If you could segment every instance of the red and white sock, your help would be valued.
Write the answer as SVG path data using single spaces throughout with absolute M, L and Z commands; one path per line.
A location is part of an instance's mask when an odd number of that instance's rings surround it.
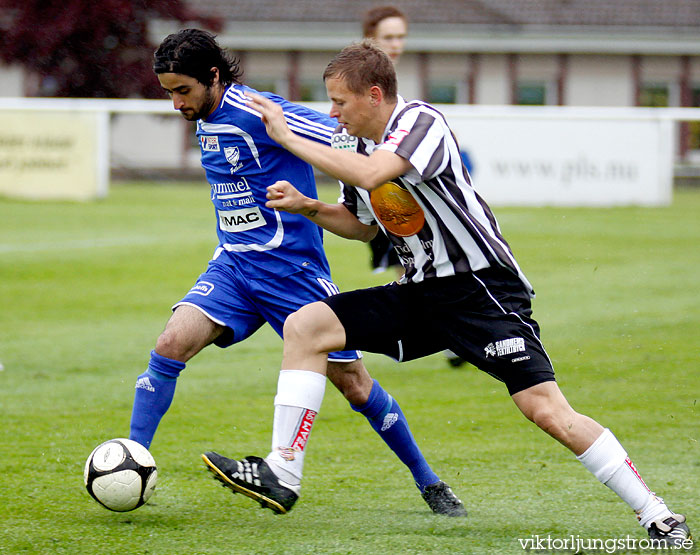
M 610 430 L 606 428 L 587 450 L 576 458 L 599 480 L 612 490 L 636 512 L 641 525 L 648 528 L 651 523 L 660 517 L 672 514 L 661 498 L 657 497 L 647 486 L 632 463 L 623 447 Z
M 277 394 L 274 402 L 275 406 L 272 439 L 272 450 L 265 460 L 277 476 L 289 486 L 300 486 L 305 450 L 314 420 L 321 406 L 325 391 L 326 379 L 325 375 L 310 371 L 300 370 L 282 370 L 279 376 Z

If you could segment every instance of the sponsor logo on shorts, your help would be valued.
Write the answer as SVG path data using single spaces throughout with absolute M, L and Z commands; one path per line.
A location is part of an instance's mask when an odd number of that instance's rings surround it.
M 259 207 L 251 207 L 251 208 L 229 211 L 219 211 L 219 226 L 222 231 L 235 232 L 239 232 L 261 227 L 267 225 Z
M 190 289 L 190 293 L 198 294 L 200 295 L 207 296 L 213 291 L 215 287 L 212 283 L 204 281 L 199 281 Z
M 295 438 L 291 445 L 290 449 L 296 451 L 303 452 L 312 428 L 313 423 L 317 414 L 316 412 L 309 409 L 306 409 L 302 417 L 302 421 Z
M 496 356 L 500 357 L 519 352 L 523 352 L 526 350 L 525 343 L 523 338 L 510 338 L 488 344 L 484 349 L 486 358 L 490 356 L 496 357 Z
M 529 355 L 525 355 L 527 356 L 518 357 L 511 360 L 512 363 L 522 362 L 523 361 L 530 360 L 531 357 Z
M 202 150 L 204 151 L 219 152 L 220 150 L 218 136 L 201 136 L 200 138 Z

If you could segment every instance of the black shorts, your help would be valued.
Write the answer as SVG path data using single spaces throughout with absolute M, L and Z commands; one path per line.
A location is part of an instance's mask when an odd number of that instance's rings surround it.
M 540 383 L 554 380 L 553 366 L 539 338 L 539 325 L 531 317 L 530 296 L 518 278 L 504 271 L 483 270 L 475 273 L 441 278 L 428 279 L 420 283 L 393 284 L 334 295 L 323 300 L 335 313 L 346 330 L 346 348 L 385 354 L 399 361 L 407 361 L 449 349 L 470 363 L 505 383 L 511 395 Z

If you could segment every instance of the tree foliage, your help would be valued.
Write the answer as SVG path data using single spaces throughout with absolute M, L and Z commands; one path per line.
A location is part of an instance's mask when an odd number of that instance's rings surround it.
M 59 2 L 48 0 L 0 0 L 0 55 L 5 62 L 20 64 L 37 77 L 36 95 L 41 96 L 95 97 L 162 97 L 162 92 L 152 72 L 152 65 L 154 46 L 148 41 L 148 24 L 155 18 L 200 22 L 204 27 L 216 30 L 220 28 L 220 20 L 198 16 L 187 8 L 183 0 L 63 0 Z

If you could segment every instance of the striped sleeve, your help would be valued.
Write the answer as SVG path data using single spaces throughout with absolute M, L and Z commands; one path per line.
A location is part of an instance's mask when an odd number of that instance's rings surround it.
M 369 209 L 367 205 L 360 196 L 358 190 L 355 188 L 344 184 L 340 182 L 341 193 L 338 202 L 343 204 L 360 222 L 366 225 L 376 225 L 377 223 L 373 214 Z
M 440 174 L 447 166 L 449 159 L 449 154 L 445 144 L 446 126 L 443 120 L 426 111 L 416 110 L 408 110 L 398 121 L 395 128 L 378 148 L 391 151 L 408 160 L 420 175 L 422 180 L 428 180 Z

